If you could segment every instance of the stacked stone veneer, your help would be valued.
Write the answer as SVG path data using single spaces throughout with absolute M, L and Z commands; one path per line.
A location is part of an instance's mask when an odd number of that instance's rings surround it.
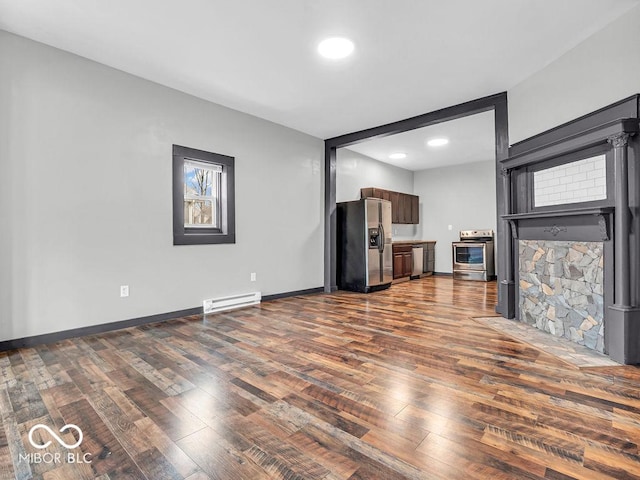
M 520 320 L 559 337 L 563 337 L 600 352 L 604 352 L 604 344 L 603 261 L 603 242 L 593 242 L 541 241 L 519 240 L 519 312 Z

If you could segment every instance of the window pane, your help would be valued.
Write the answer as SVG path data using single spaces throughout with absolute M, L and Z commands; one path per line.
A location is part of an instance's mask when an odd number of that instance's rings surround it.
M 214 214 L 215 210 L 213 206 L 213 201 L 209 200 L 202 200 L 184 199 L 184 211 L 185 227 L 195 227 L 200 226 L 213 227 L 217 227 L 217 220 Z
M 185 163 L 184 169 L 185 187 L 185 195 L 189 195 L 212 196 L 212 188 L 214 181 L 214 176 L 218 174 L 211 169 Z
M 585 159 L 534 172 L 534 206 L 538 207 L 542 206 L 566 204 L 607 199 L 606 184 L 606 165 L 605 154 L 594 157 Z

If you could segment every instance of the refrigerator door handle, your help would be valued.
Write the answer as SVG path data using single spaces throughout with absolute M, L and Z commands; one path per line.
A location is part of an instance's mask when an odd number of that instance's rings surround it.
M 378 242 L 378 248 L 380 252 L 383 252 L 384 250 L 385 238 L 384 233 L 385 235 L 384 228 L 382 224 L 383 223 L 379 223 L 379 228 L 378 226 L 379 231 Z

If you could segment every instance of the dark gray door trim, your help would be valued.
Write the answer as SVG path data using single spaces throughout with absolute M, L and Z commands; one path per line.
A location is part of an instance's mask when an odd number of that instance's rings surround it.
M 336 266 L 336 149 L 359 143 L 370 139 L 384 137 L 475 114 L 493 110 L 495 115 L 496 171 L 496 183 L 498 227 L 496 234 L 498 245 L 508 244 L 511 250 L 512 243 L 507 222 L 498 216 L 509 212 L 509 207 L 505 203 L 505 194 L 503 190 L 503 182 L 499 163 L 508 157 L 508 128 L 507 95 L 505 91 L 497 94 L 477 99 L 410 118 L 325 140 L 325 164 L 324 168 L 325 180 L 325 227 L 324 232 L 325 236 L 324 287 L 326 292 L 337 291 Z M 512 317 L 515 304 L 512 287 L 510 296 L 505 288 L 507 272 L 513 270 L 498 262 L 499 302 L 496 310 L 504 315 L 510 312 Z

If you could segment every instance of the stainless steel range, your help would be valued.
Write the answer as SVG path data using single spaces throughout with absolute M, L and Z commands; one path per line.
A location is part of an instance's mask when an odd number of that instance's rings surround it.
M 465 280 L 488 281 L 495 279 L 494 248 L 494 232 L 490 229 L 484 230 L 470 230 L 460 231 L 460 241 L 452 243 L 453 273 L 453 278 Z

